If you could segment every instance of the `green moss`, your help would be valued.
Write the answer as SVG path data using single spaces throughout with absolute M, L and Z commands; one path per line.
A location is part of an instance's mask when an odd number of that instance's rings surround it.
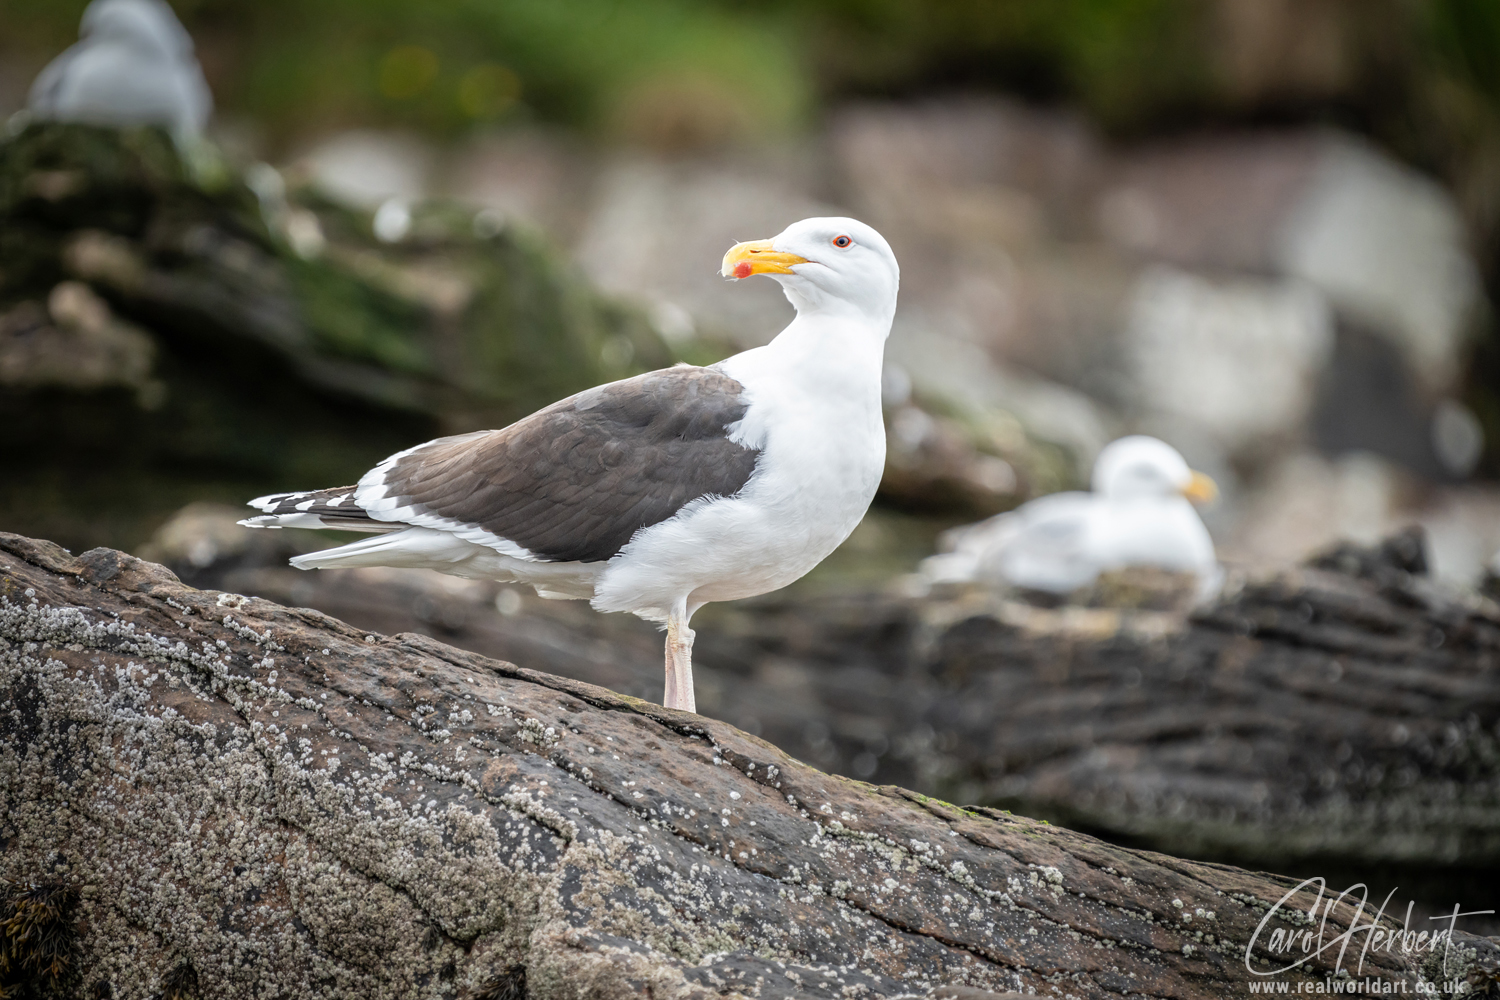
M 313 336 L 313 344 L 320 353 L 370 363 L 396 373 L 430 376 L 436 373 L 431 352 L 418 336 L 423 320 L 420 309 L 344 271 L 317 261 L 291 259 L 286 262 L 303 318 Z
M 943 800 L 917 793 L 910 793 L 911 797 L 924 804 L 931 804 L 954 811 L 971 818 L 982 819 L 984 815 Z
M 210 151 L 187 164 L 162 132 L 35 124 L 0 142 L 0 315 L 19 309 L 45 320 L 48 296 L 59 281 L 85 279 L 118 315 L 151 334 L 156 360 L 151 376 L 166 392 L 147 402 L 116 388 L 83 393 L 49 385 L 0 386 L 0 449 L 11 458 L 0 488 L 0 525 L 77 546 L 137 546 L 174 509 L 194 499 L 242 500 L 263 492 L 349 483 L 384 456 L 441 433 L 503 425 L 582 388 L 672 363 L 674 358 L 641 314 L 598 295 L 545 240 L 520 228 L 476 232 L 474 211 L 443 202 L 416 207 L 411 235 L 397 246 L 375 240 L 368 214 L 341 208 L 309 192 L 294 192 L 292 204 L 261 203 L 239 179 L 226 174 Z M 297 254 L 285 232 L 291 213 L 311 214 L 325 238 L 322 247 Z

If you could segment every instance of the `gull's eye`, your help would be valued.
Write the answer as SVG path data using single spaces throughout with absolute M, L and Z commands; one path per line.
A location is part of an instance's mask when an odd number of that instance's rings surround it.
M 836 247 L 842 249 L 850 247 L 853 241 L 848 235 L 839 235 L 832 240 L 832 244 Z

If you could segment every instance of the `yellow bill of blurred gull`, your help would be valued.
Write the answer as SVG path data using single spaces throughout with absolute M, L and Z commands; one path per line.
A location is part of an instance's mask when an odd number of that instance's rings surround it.
M 429 568 L 464 577 L 530 584 L 542 597 L 586 599 L 600 612 L 624 611 L 667 625 L 665 705 L 694 712 L 689 619 L 706 603 L 750 597 L 785 586 L 811 570 L 849 535 L 865 513 L 882 476 L 885 448 L 881 403 L 882 358 L 897 302 L 899 270 L 891 248 L 875 229 L 848 218 L 814 218 L 795 223 L 773 239 L 736 244 L 722 259 L 724 277 L 769 276 L 780 283 L 797 316 L 771 343 L 706 367 L 680 365 L 586 390 L 501 429 L 433 440 L 389 457 L 351 487 L 265 496 L 250 502 L 265 514 L 241 522 L 253 527 L 312 527 L 379 532 L 377 537 L 294 558 L 297 568 L 384 566 Z
M 167 127 L 180 142 L 200 135 L 212 112 L 212 98 L 194 54 L 193 41 L 165 0 L 95 0 L 85 9 L 80 26 L 80 41 L 55 58 L 34 80 L 27 107 L 34 118 L 118 127 L 152 124 Z
M 921 573 L 936 582 L 981 581 L 1065 595 L 1093 583 L 1101 573 L 1138 567 L 1153 567 L 1197 576 L 1200 601 L 1216 592 L 1222 577 L 1211 538 L 1192 503 L 1212 500 L 1218 492 L 1211 478 L 1191 470 L 1181 455 L 1167 443 L 1149 436 L 1129 436 L 1110 443 L 1100 452 L 1092 473 L 1092 492 L 1066 492 L 1040 497 L 1014 510 L 949 533 L 946 541 L 952 550 L 923 561 Z

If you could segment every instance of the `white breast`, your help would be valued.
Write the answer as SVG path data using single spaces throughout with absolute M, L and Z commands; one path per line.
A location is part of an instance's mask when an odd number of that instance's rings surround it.
M 780 342 L 733 357 L 719 367 L 745 386 L 750 405 L 732 438 L 762 452 L 755 474 L 736 498 L 701 500 L 672 519 L 641 532 L 622 550 L 599 580 L 593 604 L 599 610 L 667 609 L 686 594 L 688 607 L 757 595 L 782 587 L 805 574 L 844 541 L 863 517 L 878 487 L 884 464 L 885 445 L 879 394 L 880 356 L 871 350 L 830 351 L 825 330 L 818 352 L 805 352 Z
M 1170 497 L 1115 501 L 1092 522 L 1092 544 L 1097 551 L 1101 570 L 1143 565 L 1185 572 L 1201 573 L 1216 565 L 1212 540 L 1198 515 L 1186 498 Z

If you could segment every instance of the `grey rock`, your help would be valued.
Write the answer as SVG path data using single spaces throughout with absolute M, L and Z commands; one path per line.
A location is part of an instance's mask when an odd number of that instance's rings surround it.
M 0 535 L 0 875 L 77 890 L 74 967 L 99 989 L 132 997 L 191 982 L 206 996 L 422 997 L 516 993 L 536 997 L 923 997 L 943 987 L 1070 994 L 1099 1000 L 1125 992 L 1207 999 L 1245 990 L 1244 950 L 1264 910 L 1290 888 L 1283 879 L 1136 852 L 994 810 L 961 808 L 897 788 L 871 786 L 822 774 L 732 727 L 449 647 L 422 636 L 370 634 L 318 613 L 185 586 L 163 568 L 102 548 L 74 557 L 50 543 Z M 1381 951 L 1365 964 L 1383 978 L 1411 982 L 1417 971 Z M 1318 982 L 1332 971 L 1319 962 L 1286 975 Z

